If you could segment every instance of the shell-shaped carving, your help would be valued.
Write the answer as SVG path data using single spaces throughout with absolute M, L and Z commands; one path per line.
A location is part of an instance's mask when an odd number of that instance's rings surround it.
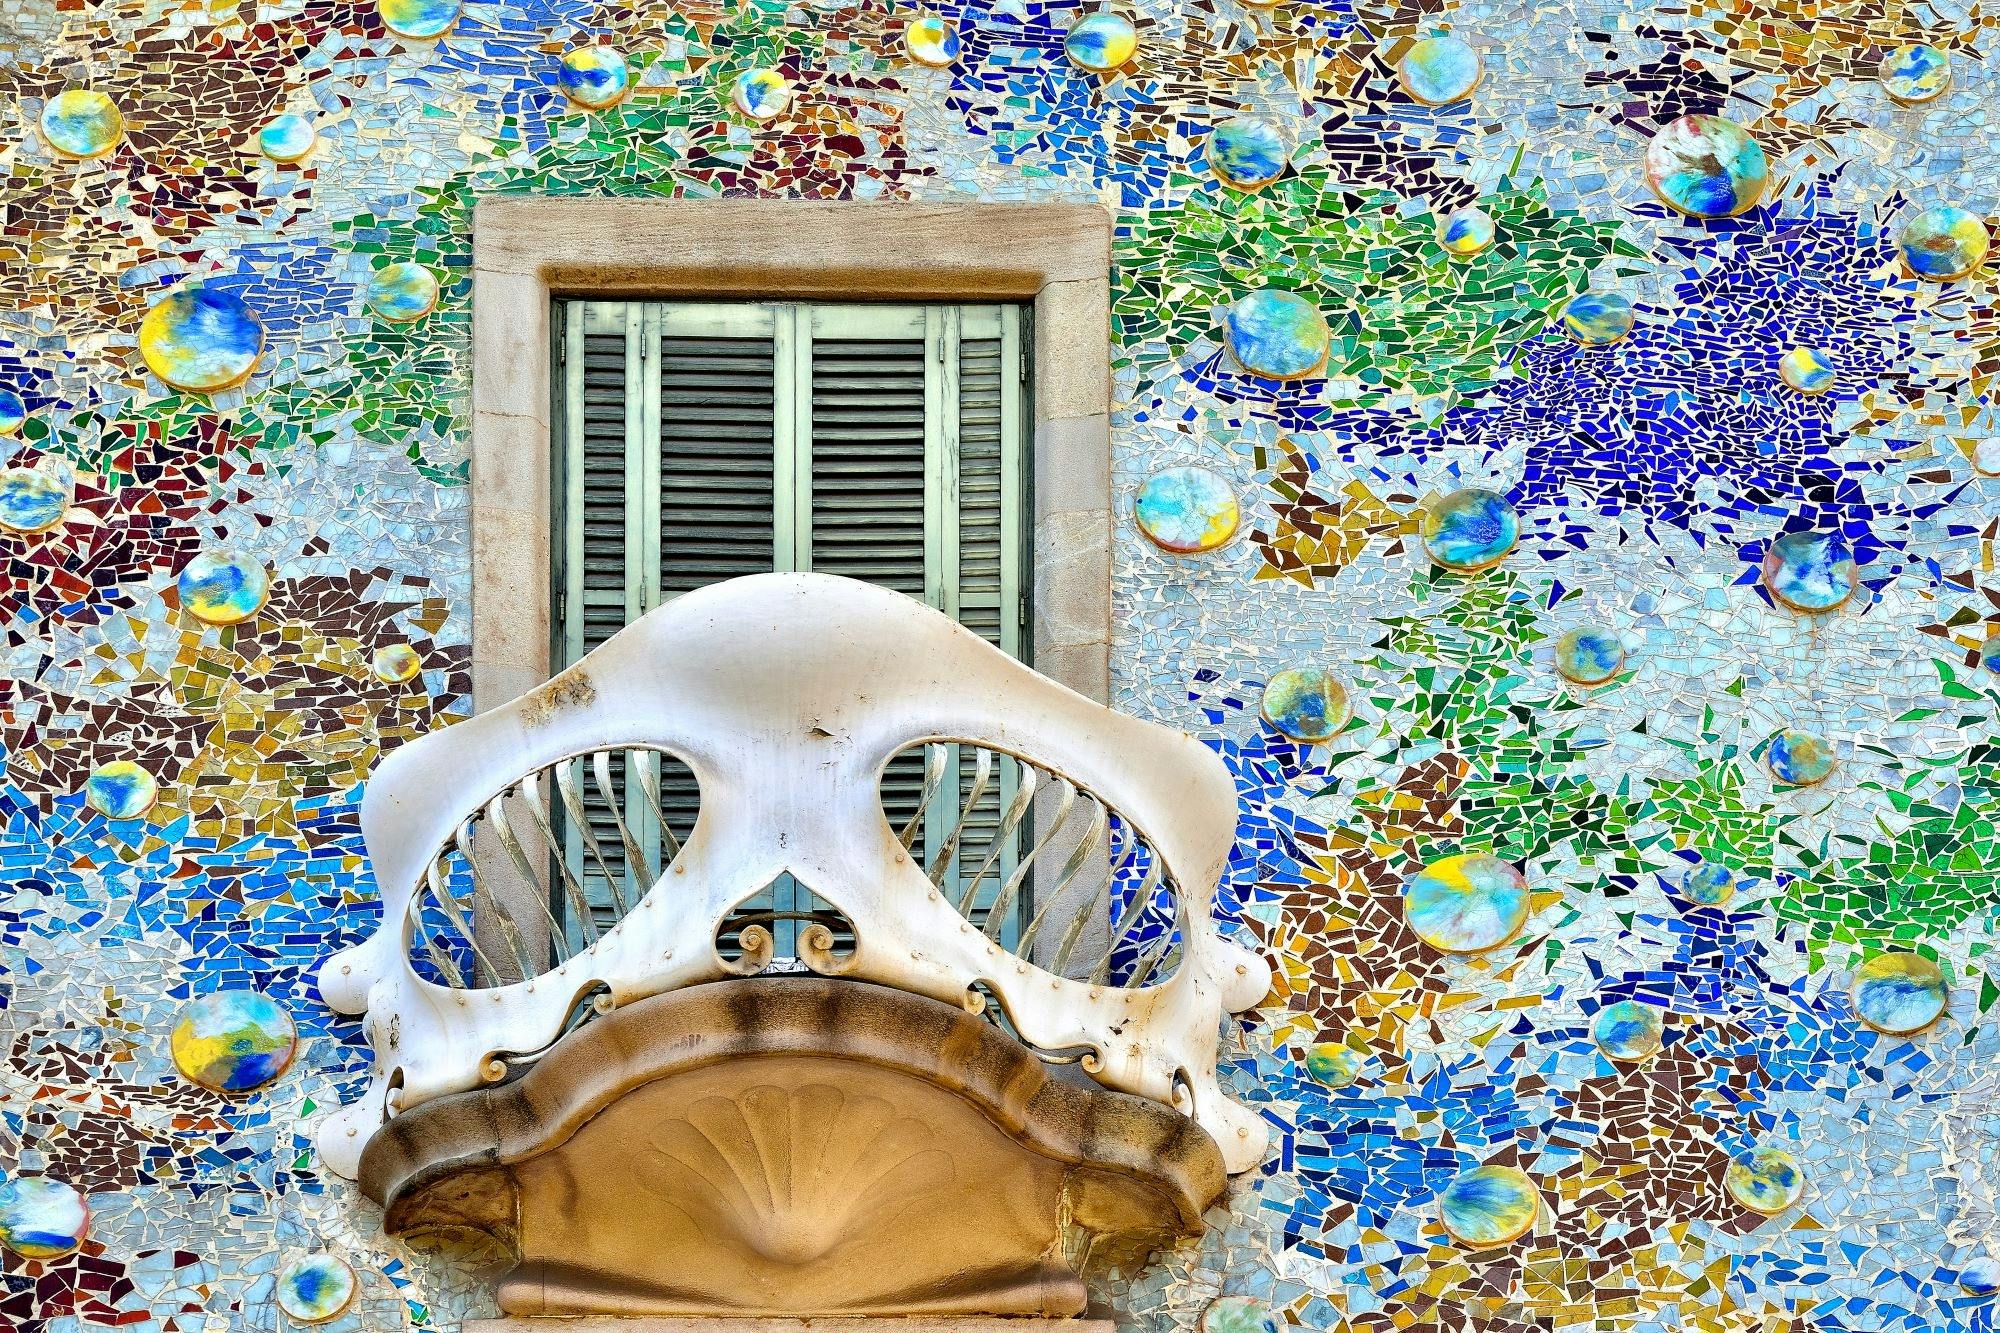
M 705 1233 L 731 1232 L 739 1245 L 773 1262 L 800 1266 L 822 1257 L 858 1232 L 882 1227 L 899 1212 L 934 1198 L 955 1172 L 953 1155 L 935 1146 L 935 1129 L 878 1096 L 851 1093 L 826 1082 L 795 1086 L 757 1085 L 738 1097 L 708 1096 L 691 1103 L 684 1118 L 661 1125 L 650 1147 L 660 1193 Z

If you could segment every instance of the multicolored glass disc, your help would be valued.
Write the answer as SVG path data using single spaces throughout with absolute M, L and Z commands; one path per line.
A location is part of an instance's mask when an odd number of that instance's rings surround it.
M 1206 161 L 1211 172 L 1225 184 L 1241 190 L 1256 189 L 1268 184 L 1282 174 L 1287 160 L 1286 146 L 1280 131 L 1268 121 L 1248 116 L 1232 118 L 1218 123 L 1211 133 L 1204 149 Z
M 1225 341 L 1232 356 L 1249 373 L 1278 381 L 1308 378 L 1323 369 L 1331 347 L 1328 325 L 1315 304 L 1294 292 L 1267 288 L 1246 294 L 1230 305 L 1223 318 Z
M 574 105 L 593 110 L 606 109 L 623 100 L 631 88 L 630 72 L 626 58 L 622 51 L 610 47 L 593 45 L 571 49 L 562 56 L 557 73 L 558 86 L 564 97 Z
M 1467 488 L 1449 493 L 1428 506 L 1421 517 L 1420 532 L 1427 552 L 1436 563 L 1450 569 L 1464 572 L 1477 571 L 1498 563 L 1513 549 L 1520 535 L 1519 517 L 1513 505 L 1502 494 L 1475 488 Z
M 1725 1187 L 1738 1204 L 1760 1214 L 1775 1215 L 1790 1207 L 1803 1194 L 1805 1179 L 1796 1160 L 1790 1152 L 1776 1147 L 1761 1147 L 1730 1163 L 1725 1172 Z
M 958 58 L 962 48 L 962 42 L 955 26 L 947 19 L 933 14 L 914 19 L 906 25 L 904 36 L 905 48 L 910 58 L 920 64 L 935 68 L 947 67 Z
M 1308 1075 L 1328 1088 L 1341 1089 L 1351 1086 L 1357 1081 L 1362 1063 L 1358 1054 L 1341 1042 L 1323 1041 L 1314 1044 L 1307 1049 L 1304 1062 Z
M 1458 209 L 1445 218 L 1438 228 L 1438 242 L 1453 257 L 1464 258 L 1476 257 L 1492 247 L 1497 237 L 1497 229 L 1491 217 L 1482 209 L 1475 206 Z
M 1404 55 L 1398 67 L 1399 79 L 1406 93 L 1414 100 L 1429 106 L 1444 106 L 1469 96 L 1479 82 L 1483 71 L 1481 58 L 1473 48 L 1462 40 L 1448 36 L 1437 36 L 1416 41 Z
M 1835 757 L 1832 747 L 1821 737 L 1814 733 L 1798 729 L 1784 729 L 1775 734 L 1769 742 L 1766 759 L 1772 774 L 1779 782 L 1796 786 L 1811 786 L 1823 781 L 1833 772 Z
M 1762 562 L 1762 582 L 1775 599 L 1796 610 L 1814 614 L 1837 609 L 1851 597 L 1858 586 L 1858 572 L 1848 543 L 1837 533 L 1801 531 L 1782 535 L 1771 542 Z
M 1757 205 L 1769 183 L 1769 166 L 1761 146 L 1747 131 L 1727 118 L 1694 113 L 1674 119 L 1656 133 L 1644 156 L 1647 182 L 1662 203 L 1692 217 L 1711 219 L 1733 217 Z
M 1896 103 L 1914 105 L 1934 100 L 1949 89 L 1952 75 L 1949 57 L 1944 50 L 1926 43 L 1913 43 L 1893 49 L 1883 56 L 1879 70 L 1879 77 L 1886 93 Z
M 1600 627 L 1586 626 L 1571 629 L 1558 638 L 1554 647 L 1555 667 L 1563 678 L 1577 684 L 1594 685 L 1612 679 L 1623 667 L 1626 655 L 1622 642 L 1614 632 Z
M 1648 1059 L 1658 1052 L 1662 1044 L 1664 1031 L 1664 1013 L 1656 1007 L 1631 1000 L 1621 1000 L 1607 1006 L 1598 1013 L 1592 1025 L 1592 1037 L 1599 1050 L 1610 1059 L 1622 1062 L 1638 1062 Z
M 296 1028 L 288 1012 L 267 997 L 249 990 L 225 990 L 202 996 L 188 1004 L 170 1037 L 171 1054 L 181 1075 L 194 1084 L 218 1093 L 242 1093 L 259 1089 L 280 1077 L 291 1063 L 297 1048 Z
M 1913 1035 L 1926 1030 L 1946 1014 L 1950 992 L 1938 962 L 1913 952 L 1891 951 L 1869 958 L 1855 970 L 1849 993 L 1856 1013 L 1869 1028 L 1893 1036 Z
M 1965 209 L 1941 204 L 1922 210 L 1900 229 L 1895 242 L 1907 271 L 1915 278 L 1934 281 L 1949 281 L 1972 274 L 1985 262 L 1991 246 L 1990 232 L 1983 218 Z
M 1339 731 L 1349 717 L 1349 701 L 1344 685 L 1329 673 L 1314 666 L 1282 670 L 1274 674 L 1264 688 L 1261 705 L 1262 718 L 1284 736 L 1297 741 L 1316 743 L 1329 739 Z
M 1152 474 L 1141 487 L 1135 502 L 1136 524 L 1147 537 L 1164 550 L 1178 554 L 1204 553 L 1222 547 L 1235 535 L 1240 518 L 1240 505 L 1234 489 L 1227 480 L 1208 470 L 1196 467 L 1174 467 Z
M 342 1260 L 329 1254 L 319 1253 L 298 1258 L 281 1270 L 277 1277 L 275 1299 L 281 1312 L 297 1324 L 319 1324 L 335 1318 L 347 1309 L 356 1294 L 357 1282 L 353 1270 Z
M 1502 946 L 1514 939 L 1526 922 L 1531 904 L 1528 880 L 1511 864 L 1491 854 L 1451 855 L 1429 863 L 1408 878 L 1403 886 L 1406 922 L 1423 942 L 1440 951 L 1458 954 L 1477 953 Z
M 45 103 L 40 119 L 40 133 L 51 149 L 62 156 L 74 159 L 89 159 L 104 156 L 116 148 L 123 137 L 124 123 L 119 107 L 108 95 L 94 90 L 73 88 L 58 93 Z
M 268 596 L 268 573 L 256 560 L 221 550 L 198 554 L 178 575 L 177 588 L 182 609 L 207 625 L 235 625 L 256 615 Z
M 1086 16 L 1070 28 L 1064 38 L 1064 50 L 1069 60 L 1081 69 L 1097 73 L 1110 73 L 1125 66 L 1136 53 L 1138 40 L 1136 28 L 1130 20 L 1121 15 L 1109 12 L 1098 12 Z
M 1440 1219 L 1447 1233 L 1458 1243 L 1476 1249 L 1507 1245 L 1527 1234 L 1533 1227 L 1540 1210 L 1540 1198 L 1533 1181 L 1525 1172 L 1510 1166 L 1480 1166 L 1458 1174 L 1439 1196 Z
M 1577 342 L 1585 346 L 1597 347 L 1613 345 L 1627 336 L 1634 326 L 1636 317 L 1634 308 L 1628 299 L 1617 293 L 1598 294 L 1585 292 L 1574 297 L 1562 308 L 1561 321 L 1567 334 Z
M 1719 907 L 1729 902 L 1735 894 L 1735 877 L 1727 867 L 1713 862 L 1703 862 L 1689 868 L 1682 877 L 1680 887 L 1682 896 L 1698 906 Z
M 447 34 L 460 14 L 461 0 L 377 0 L 377 7 L 385 26 L 395 35 L 418 40 L 433 40 Z
M 1784 383 L 1798 392 L 1811 395 L 1824 393 L 1833 387 L 1835 380 L 1834 368 L 1830 359 L 1819 350 L 1804 348 L 1791 348 L 1779 360 L 1779 372 Z
M 423 669 L 420 655 L 409 644 L 397 643 L 383 646 L 374 651 L 371 661 L 372 672 L 377 679 L 385 683 L 402 683 L 412 679 Z
M 260 319 L 235 293 L 184 280 L 154 304 L 143 318 L 139 331 L 139 346 L 145 364 L 155 376 L 170 387 L 187 392 L 214 393 L 233 388 L 250 377 L 263 350 L 264 332 Z
M 1200 1333 L 1280 1333 L 1279 1325 L 1270 1308 L 1253 1298 L 1226 1296 L 1211 1300 L 1200 1315 Z
M 275 117 L 260 130 L 258 137 L 258 147 L 261 154 L 269 160 L 284 164 L 298 163 L 311 152 L 317 141 L 316 131 L 311 121 L 304 116 L 294 113 L 284 113 Z
M 1959 1287 L 1968 1295 L 1977 1298 L 1991 1298 L 2000 1294 L 2000 1258 L 1992 1255 L 1979 1255 L 1966 1260 L 1961 1266 L 1959 1272 Z
M 66 467 L 52 460 L 44 460 L 41 465 L 10 467 L 0 471 L 0 529 L 23 534 L 46 532 L 60 525 L 67 514 L 73 494 L 71 475 Z
M 372 271 L 368 282 L 366 298 L 369 309 L 382 319 L 394 323 L 407 323 L 423 318 L 435 308 L 441 291 L 436 275 L 427 267 L 413 261 L 398 261 Z
M 88 1234 L 89 1208 L 83 1195 L 69 1184 L 42 1175 L 13 1178 L 0 1185 L 0 1245 L 24 1258 L 43 1260 L 60 1258 L 78 1249 Z
M 157 782 L 151 773 L 133 760 L 116 760 L 97 766 L 85 781 L 86 802 L 93 809 L 110 819 L 123 820 L 143 817 L 153 806 L 157 798 Z
M 1976 472 L 1984 476 L 2000 476 L 2000 437 L 1989 436 L 1976 442 L 1972 449 L 1971 461 Z
M 25 403 L 18 393 L 8 389 L 0 389 L 0 438 L 16 435 L 26 420 L 27 412 Z
M 754 68 L 743 71 L 734 82 L 731 96 L 733 104 L 740 113 L 755 120 L 768 121 L 784 113 L 792 99 L 792 84 L 780 71 L 768 68 Z

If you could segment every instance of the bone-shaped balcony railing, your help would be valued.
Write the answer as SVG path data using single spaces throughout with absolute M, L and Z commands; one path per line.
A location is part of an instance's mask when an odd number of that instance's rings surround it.
M 363 804 L 363 829 L 384 901 L 383 927 L 324 966 L 321 990 L 339 1011 L 363 1014 L 376 1063 L 368 1091 L 321 1128 L 328 1162 L 348 1175 L 383 1118 L 434 1097 L 506 1078 L 593 1015 L 662 991 L 766 970 L 782 942 L 801 966 L 988 1011 L 1047 1060 L 1076 1059 L 1098 1082 L 1178 1107 L 1215 1136 L 1231 1171 L 1254 1165 L 1265 1141 L 1261 1119 L 1222 1094 L 1215 1073 L 1223 1015 L 1254 1005 L 1269 989 L 1267 964 L 1221 937 L 1209 913 L 1236 822 L 1233 785 L 1220 759 L 1186 736 L 1099 707 L 1030 670 L 920 603 L 861 583 L 816 575 L 766 575 L 717 584 L 650 613 L 529 696 L 403 747 L 379 764 Z
M 903 751 L 890 764 L 882 801 L 904 850 L 925 858 L 927 878 L 985 936 L 1010 953 L 1096 985 L 1140 987 L 1171 975 L 1182 944 L 1181 897 L 1166 877 L 1163 858 L 1136 828 L 1077 782 L 1021 758 L 961 741 L 934 741 Z M 693 777 L 666 752 L 611 746 L 566 759 L 520 778 L 475 810 L 436 851 L 407 910 L 414 967 L 442 984 L 464 990 L 498 986 L 553 970 L 592 946 L 657 884 L 678 854 L 700 805 Z M 719 956 L 737 974 L 751 975 L 771 963 L 777 922 L 804 922 L 793 953 L 829 973 L 842 971 L 844 919 L 832 908 L 782 908 L 775 903 L 741 907 L 722 925 L 734 934 L 717 942 Z

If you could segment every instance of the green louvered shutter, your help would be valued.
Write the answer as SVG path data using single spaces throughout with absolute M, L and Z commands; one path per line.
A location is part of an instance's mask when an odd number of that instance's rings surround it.
M 557 664 L 573 662 L 628 620 L 681 592 L 736 575 L 772 570 L 814 570 L 863 579 L 922 598 L 1016 656 L 1026 654 L 1026 381 L 1021 310 L 1012 307 L 570 301 L 559 308 L 558 492 L 563 506 L 557 576 Z M 988 816 L 968 825 L 958 863 L 975 868 L 987 854 L 1001 805 L 1012 793 L 1011 763 L 989 777 Z M 885 783 L 893 820 L 915 807 L 923 761 L 911 755 Z M 668 820 L 683 832 L 698 802 L 691 785 L 668 775 L 661 787 Z M 951 816 L 940 801 L 927 824 L 927 856 L 937 853 Z M 980 894 L 986 900 L 1013 863 L 1009 848 Z M 795 910 L 792 886 L 781 884 L 767 909 Z M 961 795 L 973 786 L 973 763 L 953 766 Z

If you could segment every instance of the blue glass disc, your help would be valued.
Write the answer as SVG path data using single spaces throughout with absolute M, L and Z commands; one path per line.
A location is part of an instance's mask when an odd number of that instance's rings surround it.
M 1585 626 L 1569 630 L 1557 639 L 1554 649 L 1555 662 L 1558 673 L 1573 683 L 1588 685 L 1600 684 L 1615 677 L 1625 664 L 1625 650 L 1618 636 L 1610 630 L 1594 626 Z
M 1913 43 L 1893 49 L 1883 56 L 1878 75 L 1886 93 L 1895 102 L 1906 105 L 1916 105 L 1933 100 L 1948 90 L 1952 76 L 1949 56 L 1944 50 L 1926 43 Z
M 1450 569 L 1466 572 L 1487 568 L 1505 558 L 1518 541 L 1520 530 L 1518 512 L 1504 496 L 1483 489 L 1466 488 L 1445 495 L 1425 508 L 1419 528 L 1427 552 L 1435 562 Z
M 1084 70 L 1097 73 L 1109 73 L 1124 67 L 1136 54 L 1138 43 L 1136 28 L 1130 20 L 1116 13 L 1102 11 L 1085 16 L 1069 29 L 1064 40 L 1064 50 L 1071 62 Z
M 1597 1014 L 1592 1026 L 1593 1040 L 1606 1057 L 1623 1062 L 1638 1062 L 1649 1058 L 1660 1050 L 1664 1031 L 1664 1013 L 1656 1007 L 1631 1000 L 1623 1000 L 1608 1005 Z
M 1426 944 L 1441 951 L 1460 954 L 1483 952 L 1507 944 L 1518 934 L 1528 918 L 1531 902 L 1530 887 L 1521 872 L 1508 862 L 1488 854 L 1464 854 L 1442 857 L 1422 866 L 1404 882 L 1405 918 L 1414 933 Z
M 559 89 L 570 102 L 585 109 L 598 110 L 609 108 L 624 99 L 631 87 L 630 71 L 625 55 L 615 48 L 596 45 L 571 49 L 564 54 L 558 66 L 557 80 Z
M 1564 329 L 1573 339 L 1584 346 L 1599 347 L 1615 344 L 1628 335 L 1634 326 L 1636 317 L 1634 308 L 1628 299 L 1616 293 L 1599 294 L 1586 292 L 1571 299 L 1564 307 L 1561 318 Z
M 1687 215 L 1707 219 L 1732 217 L 1757 205 L 1769 181 L 1769 167 L 1762 147 L 1740 126 L 1720 116 L 1693 114 L 1677 118 L 1659 130 L 1647 148 L 1645 167 L 1648 183 L 1662 202 Z
M 1835 755 L 1830 745 L 1817 734 L 1799 729 L 1786 729 L 1775 734 L 1769 743 L 1767 761 L 1773 776 L 1782 783 L 1797 786 L 1815 785 L 1830 776 L 1835 765 Z
M 1858 571 L 1848 543 L 1840 534 L 1798 530 L 1772 540 L 1762 563 L 1762 579 L 1767 590 L 1781 603 L 1801 612 L 1818 613 L 1837 609 L 1851 597 L 1858 586 Z
M 1950 991 L 1938 963 L 1923 955 L 1903 951 L 1890 951 L 1873 956 L 1856 968 L 1849 992 L 1856 1013 L 1868 1027 L 1889 1035 L 1906 1036 L 1923 1032 L 1946 1014 Z
M 1211 133 L 1204 149 L 1206 161 L 1212 173 L 1226 184 L 1242 190 L 1256 189 L 1271 182 L 1281 175 L 1286 165 L 1286 147 L 1280 132 L 1268 122 L 1254 117 L 1235 117 L 1217 124 Z
M 1289 291 L 1268 288 L 1249 293 L 1232 304 L 1224 314 L 1224 336 L 1231 355 L 1249 373 L 1280 381 L 1312 377 L 1324 368 L 1331 346 L 1329 329 L 1317 306 L 1304 297 Z
M 1764 1215 L 1775 1215 L 1784 1211 L 1797 1201 L 1805 1187 L 1804 1177 L 1794 1156 L 1786 1150 L 1774 1147 L 1763 1147 L 1731 1162 L 1725 1171 L 1725 1187 L 1733 1198 L 1745 1208 Z
M 1532 1229 L 1539 1213 L 1541 1199 L 1532 1179 L 1519 1169 L 1506 1166 L 1480 1166 L 1459 1174 L 1445 1189 L 1439 1199 L 1440 1217 L 1448 1234 L 1458 1242 L 1475 1250 L 1512 1243 Z
M 1687 900 L 1697 905 L 1711 907 L 1724 905 L 1733 897 L 1735 890 L 1735 877 L 1727 867 L 1714 862 L 1704 862 L 1688 868 L 1680 881 L 1680 891 Z
M 1412 99 L 1429 106 L 1441 107 L 1468 97 L 1479 82 L 1483 71 L 1481 60 L 1476 50 L 1462 40 L 1448 36 L 1437 36 L 1417 41 L 1408 49 L 1398 66 L 1399 77 L 1404 89 Z

